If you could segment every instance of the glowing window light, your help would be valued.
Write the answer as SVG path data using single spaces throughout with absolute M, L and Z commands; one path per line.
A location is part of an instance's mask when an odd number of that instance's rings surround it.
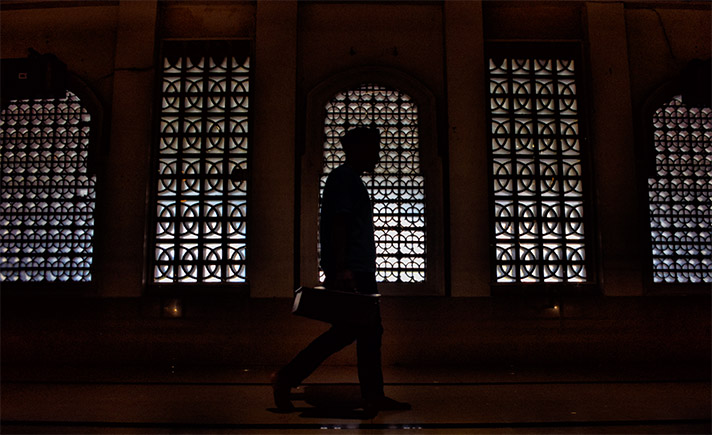
M 161 74 L 161 101 L 156 166 L 153 277 L 154 283 L 240 283 L 246 281 L 247 219 L 247 165 L 249 130 L 249 76 L 250 72 L 249 45 L 224 41 L 211 42 L 205 41 L 191 42 L 179 41 L 172 44 L 166 43 Z
M 2 178 L 0 205 L 0 282 L 91 282 L 92 276 L 96 177 L 88 172 L 88 161 L 91 117 L 75 93 L 67 92 L 65 99 L 13 100 L 0 111 L 0 171 Z
M 689 108 L 684 105 L 680 96 L 675 96 L 655 112 L 653 116 L 655 159 L 655 176 L 648 179 L 648 200 L 650 215 L 652 250 L 653 281 L 657 283 L 712 283 L 712 108 Z
M 377 255 L 377 281 L 382 282 L 396 282 L 403 283 L 422 282 L 426 280 L 426 218 L 425 181 L 420 165 L 417 106 L 408 95 L 397 90 L 375 84 L 363 84 L 355 88 L 336 94 L 326 106 L 325 131 L 326 139 L 323 146 L 323 172 L 320 185 L 320 197 L 329 172 L 346 161 L 338 139 L 348 130 L 357 126 L 375 126 L 381 132 L 381 158 L 374 173 L 362 177 L 372 199 Z
M 495 279 L 497 283 L 582 283 L 588 280 L 587 252 L 584 229 L 584 199 L 579 105 L 574 59 L 545 56 L 527 55 L 488 59 L 488 79 L 489 99 L 488 106 L 491 177 L 491 195 L 493 199 L 494 237 L 493 256 Z

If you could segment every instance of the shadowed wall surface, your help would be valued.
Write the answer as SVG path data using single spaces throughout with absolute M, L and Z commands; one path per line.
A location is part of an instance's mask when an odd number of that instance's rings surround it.
M 382 305 L 384 328 L 384 364 L 389 365 L 480 365 L 499 364 L 594 365 L 687 363 L 709 365 L 710 341 L 709 297 L 684 298 L 657 297 L 644 300 L 628 297 L 610 299 L 566 297 L 554 303 L 548 298 L 453 299 L 436 297 L 384 298 Z M 3 363 L 173 363 L 255 365 L 279 365 L 290 358 L 327 327 L 324 323 L 290 315 L 291 301 L 280 299 L 188 298 L 183 300 L 183 318 L 164 318 L 160 299 L 49 299 L 39 302 L 27 299 L 2 301 L 2 343 Z M 355 364 L 355 350 L 353 346 L 332 357 L 327 364 Z
M 285 2 L 141 1 L 72 2 L 7 0 L 0 11 L 0 58 L 25 58 L 28 48 L 56 55 L 95 97 L 104 120 L 102 137 L 96 145 L 97 170 L 94 281 L 87 285 L 0 283 L 2 290 L 2 363 L 187 361 L 271 365 L 284 363 L 325 325 L 289 316 L 291 289 L 311 278 L 302 269 L 315 261 L 316 202 L 306 201 L 301 187 L 318 182 L 319 158 L 309 152 L 322 146 L 308 141 L 323 134 L 323 115 L 308 104 L 315 90 L 354 71 L 396 71 L 403 83 L 417 83 L 429 97 L 418 117 L 431 116 L 426 164 L 435 165 L 438 229 L 437 280 L 427 298 L 405 288 L 383 301 L 385 334 L 384 356 L 387 364 L 470 364 L 492 362 L 616 362 L 685 361 L 710 364 L 710 285 L 660 286 L 651 283 L 647 199 L 645 188 L 646 101 L 662 85 L 677 78 L 692 59 L 710 59 L 711 6 L 705 1 L 501 2 Z M 556 44 L 565 41 L 580 47 L 581 121 L 586 124 L 587 194 L 592 279 L 584 296 L 579 288 L 523 287 L 505 293 L 492 276 L 489 135 L 486 48 L 495 44 L 524 42 Z M 159 73 L 163 43 L 175 39 L 200 40 L 244 39 L 248 41 L 251 71 L 247 267 L 246 283 L 205 288 L 154 288 L 150 271 L 154 159 Z M 184 318 L 162 318 L 163 303 L 172 298 L 182 299 Z M 352 348 L 329 361 L 338 365 L 355 362 Z

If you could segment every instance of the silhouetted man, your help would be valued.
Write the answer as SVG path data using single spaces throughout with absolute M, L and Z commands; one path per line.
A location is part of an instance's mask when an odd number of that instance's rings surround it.
M 368 192 L 360 177 L 364 172 L 373 172 L 379 159 L 380 145 L 380 135 L 377 129 L 359 127 L 348 131 L 340 140 L 346 156 L 346 163 L 333 170 L 328 177 L 323 191 L 320 226 L 321 256 L 321 267 L 325 274 L 325 286 L 330 289 L 373 294 L 377 293 L 376 273 L 376 254 L 372 210 Z M 378 319 L 368 326 L 359 327 L 346 324 L 335 324 L 297 355 L 289 364 L 273 375 L 272 381 L 275 403 L 280 410 L 288 411 L 294 409 L 289 397 L 290 389 L 299 385 L 329 356 L 356 341 L 357 345 L 358 373 L 365 411 L 376 414 L 380 410 L 409 410 L 411 405 L 388 398 L 384 395 L 381 361 L 381 347 L 383 330 L 379 313 Z

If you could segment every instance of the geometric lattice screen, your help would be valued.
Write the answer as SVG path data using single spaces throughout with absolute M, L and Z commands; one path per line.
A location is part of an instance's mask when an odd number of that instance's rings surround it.
M 580 121 L 580 103 L 577 95 L 576 64 L 573 56 L 523 54 L 509 57 L 490 56 L 488 60 L 488 90 L 489 152 L 492 175 L 491 188 L 494 239 L 493 254 L 494 275 L 497 283 L 581 283 L 589 280 L 584 227 L 585 200 L 583 186 L 582 137 Z
M 381 134 L 381 148 L 380 159 L 373 174 L 364 174 L 362 178 L 371 198 L 372 203 L 377 254 L 377 281 L 405 283 L 423 282 L 426 278 L 426 223 L 425 182 L 420 165 L 417 106 L 408 95 L 397 90 L 374 84 L 365 84 L 337 94 L 326 104 L 325 139 L 323 149 L 323 169 L 320 186 L 320 199 L 328 173 L 346 161 L 339 140 L 346 131 L 357 126 L 377 127 Z
M 155 223 L 153 277 L 154 283 L 237 283 L 246 281 L 247 156 L 249 125 L 249 44 L 244 41 L 210 41 L 180 42 L 165 42 L 161 76 L 160 110 L 155 179 Z
M 75 94 L 67 92 L 66 97 L 58 99 L 13 100 L 0 111 L 0 171 L 2 175 L 0 206 L 0 282 L 91 282 L 92 276 L 95 197 L 96 178 L 88 170 L 90 115 Z
M 679 95 L 656 110 L 653 116 L 655 159 L 655 173 L 648 181 L 649 207 L 652 245 L 653 281 L 657 283 L 712 283 L 712 112 L 710 108 L 689 108 L 684 105 Z

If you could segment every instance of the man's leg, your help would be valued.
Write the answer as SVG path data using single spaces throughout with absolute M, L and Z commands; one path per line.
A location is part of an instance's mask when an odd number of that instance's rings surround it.
M 412 409 L 409 403 L 399 402 L 393 399 L 386 397 L 384 393 L 384 382 L 382 372 L 381 351 L 383 328 L 381 324 L 379 315 L 379 320 L 377 324 L 362 330 L 357 339 L 358 366 L 362 395 L 365 403 L 364 408 L 367 415 L 375 416 L 379 411 L 392 410 L 398 410 L 403 411 Z
M 364 400 L 369 401 L 379 400 L 384 397 L 381 352 L 383 328 L 379 317 L 378 321 L 371 326 L 365 327 L 360 331 L 357 340 L 358 375 L 361 387 L 362 396 Z
M 314 340 L 291 361 L 283 368 L 279 372 L 279 377 L 291 387 L 295 387 L 300 384 L 330 356 L 352 343 L 356 338 L 356 331 L 352 328 L 340 325 L 335 325 Z
M 384 392 L 381 355 L 383 328 L 379 311 L 378 320 L 371 326 L 360 329 L 357 339 L 358 368 L 362 394 L 365 404 L 365 413 L 374 415 L 381 410 L 408 410 L 412 407 L 407 403 L 394 400 L 385 396 Z M 377 293 L 377 286 L 374 274 L 356 274 L 357 287 L 363 292 L 373 294 Z
M 383 378 L 382 371 L 381 352 L 383 329 L 379 310 L 378 319 L 371 325 L 359 328 L 357 339 L 357 351 L 359 380 L 361 385 L 362 398 L 367 401 L 378 400 L 384 396 L 383 387 Z M 371 273 L 355 273 L 354 276 L 357 286 L 358 291 L 363 293 L 374 294 L 378 293 L 377 285 L 375 275 Z
M 350 328 L 339 326 L 332 326 L 329 330 L 318 337 L 303 350 L 288 364 L 272 376 L 273 395 L 275 403 L 278 409 L 285 412 L 289 412 L 294 410 L 290 397 L 290 389 L 300 384 L 325 360 L 334 353 L 342 349 L 354 341 L 356 337 L 356 331 Z

